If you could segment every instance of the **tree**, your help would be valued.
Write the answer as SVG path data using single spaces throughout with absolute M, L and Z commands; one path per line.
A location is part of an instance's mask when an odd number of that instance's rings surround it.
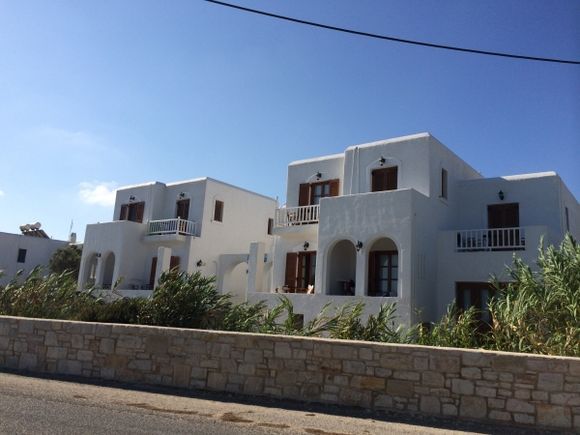
M 78 279 L 82 251 L 77 247 L 73 245 L 67 245 L 66 247 L 60 248 L 56 251 L 54 253 L 49 261 L 49 268 L 51 272 L 59 274 L 67 271 L 72 273 L 74 278 Z

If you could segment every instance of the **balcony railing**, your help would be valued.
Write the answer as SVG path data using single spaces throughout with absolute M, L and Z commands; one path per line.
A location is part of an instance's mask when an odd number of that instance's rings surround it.
M 461 230 L 456 232 L 456 252 L 462 252 L 487 251 L 500 251 L 521 250 L 525 250 L 525 232 L 524 228 L 518 227 L 516 228 L 480 229 L 476 230 Z
M 286 208 L 286 207 L 277 209 L 275 215 L 275 227 L 289 227 L 298 225 L 313 224 L 318 223 L 319 217 L 319 205 L 307 205 L 309 206 L 292 207 Z
M 173 219 L 153 220 L 148 222 L 148 235 L 165 235 L 174 234 L 196 236 L 196 222 L 178 218 Z

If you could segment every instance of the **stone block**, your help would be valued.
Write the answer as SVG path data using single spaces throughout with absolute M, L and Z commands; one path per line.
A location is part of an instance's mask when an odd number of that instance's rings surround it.
M 460 379 L 452 379 L 452 392 L 456 394 L 467 395 L 473 395 L 475 390 L 473 382 L 468 380 Z
M 398 379 L 406 380 L 419 381 L 420 377 L 420 373 L 419 372 L 407 371 L 394 371 L 393 374 L 393 378 Z
M 563 374 L 559 373 L 541 373 L 538 375 L 537 388 L 538 390 L 549 391 L 549 392 L 562 391 L 564 383 L 564 378 Z
M 514 413 L 513 416 L 515 422 L 518 423 L 523 424 L 527 424 L 531 425 L 535 424 L 535 418 L 533 415 L 517 413 Z
M 113 339 L 109 338 L 103 338 L 100 340 L 99 347 L 99 352 L 105 354 L 111 354 L 114 352 L 115 348 L 115 342 Z
M 380 377 L 366 376 L 353 376 L 350 385 L 351 387 L 371 390 L 374 391 L 380 391 L 384 390 L 385 386 L 385 379 Z
M 248 376 L 244 382 L 243 389 L 244 394 L 261 394 L 264 389 L 264 380 L 258 377 Z
M 462 362 L 463 366 L 486 367 L 491 367 L 491 362 L 492 356 L 490 355 L 473 351 L 467 351 L 462 354 Z
M 91 361 L 93 358 L 93 353 L 92 351 L 84 350 L 79 350 L 77 353 L 77 359 L 80 361 Z
M 477 396 L 484 397 L 495 398 L 497 394 L 497 389 L 489 387 L 476 387 L 476 389 L 475 393 Z
M 420 408 L 421 412 L 433 414 L 441 414 L 441 403 L 439 398 L 432 396 L 422 396 L 420 399 Z
M 511 412 L 524 413 L 529 413 L 531 414 L 535 412 L 535 408 L 534 404 L 532 404 L 527 401 L 516 399 L 511 398 L 507 400 L 506 406 L 506 410 Z
M 18 368 L 22 370 L 29 370 L 38 369 L 37 364 L 38 366 L 38 359 L 36 354 L 28 353 L 22 353 L 19 358 Z
M 413 359 L 411 355 L 392 353 L 382 353 L 379 360 L 381 368 L 394 369 L 409 369 L 413 364 Z
M 483 398 L 472 396 L 462 396 L 460 399 L 459 415 L 463 417 L 481 419 L 486 417 L 487 413 L 487 404 L 485 399 Z
M 138 336 L 134 335 L 120 335 L 117 341 L 117 348 L 136 349 L 141 348 L 142 344 L 142 338 Z
M 252 349 L 246 349 L 244 353 L 244 361 L 247 363 L 264 363 L 263 352 L 262 350 Z
M 365 370 L 366 366 L 364 362 L 358 361 L 352 361 L 346 360 L 342 362 L 342 366 L 344 373 L 359 374 L 365 374 Z
M 566 428 L 572 428 L 572 417 L 570 408 L 545 404 L 536 404 L 537 412 L 537 424 L 543 426 Z
M 47 331 L 44 340 L 44 344 L 47 346 L 57 346 L 58 344 L 57 336 L 55 332 L 51 331 Z
M 474 379 L 474 380 L 483 378 L 482 377 L 482 373 L 480 368 L 476 367 L 465 367 L 461 369 L 461 376 L 466 379 Z
M 531 391 L 529 390 L 516 389 L 514 393 L 514 398 L 524 400 L 530 400 L 531 398 Z
M 443 387 L 445 379 L 443 375 L 437 372 L 427 371 L 426 371 L 422 373 L 422 383 L 425 385 L 435 387 Z
M 10 340 L 8 337 L 0 336 L 0 351 L 5 350 L 6 350 L 9 348 Z
M 521 356 L 501 355 L 494 355 L 492 360 L 491 367 L 497 371 L 503 372 L 516 373 L 522 373 L 526 371 L 525 356 Z
M 332 357 L 336 359 L 357 359 L 357 351 L 356 347 L 349 345 L 333 345 L 332 350 Z
M 169 344 L 169 340 L 167 336 L 159 335 L 152 335 L 154 336 L 149 336 L 145 338 L 145 352 L 152 354 L 166 354 L 168 349 Z
M 227 381 L 227 375 L 222 373 L 214 372 L 209 372 L 207 379 L 207 388 L 215 390 L 222 390 L 225 388 Z
M 392 408 L 393 406 L 393 398 L 389 395 L 381 394 L 376 396 L 374 400 L 374 408 L 381 409 L 385 409 Z
M 413 360 L 413 367 L 415 370 L 422 371 L 428 370 L 429 366 L 429 359 L 426 357 L 415 357 Z
M 413 397 L 413 390 L 414 384 L 412 381 L 398 380 L 388 380 L 387 383 L 386 391 L 389 395 L 401 397 Z
M 511 421 L 511 414 L 507 412 L 495 410 L 491 410 L 489 414 L 489 418 L 493 420 L 504 421 Z
M 75 349 L 83 349 L 84 347 L 84 337 L 81 335 L 77 334 L 70 336 L 71 340 L 71 347 Z
M 359 351 L 359 358 L 362 360 L 370 361 L 373 360 L 373 353 L 372 349 L 368 348 L 360 348 Z
M 504 409 L 505 407 L 506 400 L 504 399 L 492 398 L 488 398 L 487 401 L 489 407 L 495 409 Z
M 147 372 L 151 371 L 152 367 L 152 363 L 151 360 L 133 360 L 128 363 L 128 368 L 130 369 L 137 370 L 143 372 Z
M 460 360 L 459 356 L 451 355 L 447 356 L 442 354 L 436 355 L 431 355 L 429 365 L 430 370 L 435 371 L 447 373 L 459 373 L 460 369 Z
M 580 394 L 574 393 L 552 393 L 550 396 L 550 404 L 560 405 L 575 406 L 580 406 Z
M 442 414 L 446 416 L 457 416 L 458 414 L 458 409 L 456 405 L 452 404 L 443 404 L 442 407 Z
M 82 365 L 80 361 L 72 360 L 59 360 L 57 363 L 57 371 L 59 374 L 72 375 L 81 375 Z

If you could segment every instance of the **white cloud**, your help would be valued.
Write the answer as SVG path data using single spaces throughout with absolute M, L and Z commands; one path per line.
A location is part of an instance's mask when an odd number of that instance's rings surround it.
M 113 206 L 115 202 L 115 198 L 117 183 L 113 182 L 101 182 L 95 181 L 93 182 L 82 182 L 79 186 L 79 197 L 81 201 L 87 204 L 94 205 L 107 206 L 105 207 Z
M 0 197 L 1 197 L 5 196 L 5 192 L 1 190 L 0 191 Z

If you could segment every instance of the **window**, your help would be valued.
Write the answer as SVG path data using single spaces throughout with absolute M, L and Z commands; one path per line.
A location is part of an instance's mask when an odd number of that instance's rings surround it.
M 509 203 L 507 204 L 502 204 L 488 205 L 488 229 L 503 228 L 514 228 L 519 227 L 519 203 Z
M 570 231 L 569 213 L 569 211 L 568 207 L 565 207 L 565 217 L 566 231 Z
M 316 255 L 316 251 L 309 251 L 311 252 L 287 253 L 286 263 L 285 284 L 291 292 L 306 292 L 309 285 L 315 285 Z
M 176 216 L 174 217 L 187 220 L 189 217 L 190 200 L 188 199 L 184 199 L 182 200 L 178 200 L 176 204 Z
M 222 201 L 217 200 L 215 201 L 214 210 L 214 221 L 223 222 L 223 216 L 224 202 Z
M 488 307 L 489 300 L 495 293 L 495 289 L 491 284 L 484 282 L 456 282 L 456 303 L 459 310 L 466 310 L 472 306 L 477 309 L 477 314 L 480 324 L 480 328 L 485 327 L 490 324 L 491 318 Z
M 384 168 L 373 170 L 371 176 L 372 180 L 371 181 L 372 186 L 371 187 L 372 192 L 385 191 L 392 190 L 396 190 L 397 188 L 398 167 L 395 166 L 393 167 Z
M 388 296 L 392 297 L 397 296 L 398 268 L 398 255 L 397 251 L 374 251 L 370 253 L 369 269 L 369 287 L 368 292 L 369 296 Z
M 299 206 L 318 205 L 323 197 L 331 197 L 338 196 L 339 186 L 339 180 L 337 179 L 327 181 L 314 183 L 304 183 L 300 185 L 299 198 Z
M 449 198 L 448 197 L 448 175 L 447 170 L 442 168 L 441 173 L 441 192 L 440 196 L 445 199 Z
M 152 258 L 150 273 L 149 282 L 149 286 L 152 290 L 155 286 L 155 280 L 157 265 L 158 258 L 156 256 Z M 170 270 L 174 270 L 179 271 L 180 267 L 180 256 L 170 256 Z
M 145 202 L 139 202 L 138 203 L 122 204 L 120 214 L 119 220 L 125 220 L 142 223 L 143 219 Z
M 271 218 L 268 219 L 267 229 L 267 233 L 268 235 L 272 235 L 274 220 Z
M 25 263 L 25 262 L 27 251 L 26 249 L 19 249 L 18 252 L 17 262 L 20 263 Z

